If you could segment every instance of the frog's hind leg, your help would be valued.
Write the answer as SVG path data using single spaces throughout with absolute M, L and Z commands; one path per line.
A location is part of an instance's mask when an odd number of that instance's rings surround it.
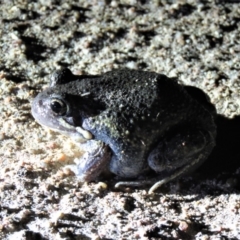
M 149 192 L 151 193 L 164 184 L 188 172 L 193 170 L 199 166 L 202 162 L 206 160 L 215 145 L 215 137 L 207 131 L 203 130 L 195 129 L 183 129 L 175 135 L 172 135 L 161 141 L 157 146 L 150 154 L 148 158 L 148 163 L 151 168 L 158 173 L 164 173 L 166 177 L 156 183 L 150 188 Z
M 172 134 L 164 138 L 155 148 L 149 155 L 148 160 L 149 167 L 161 175 L 160 177 L 146 180 L 134 181 L 126 181 L 118 182 L 114 187 L 127 186 L 131 186 L 154 185 L 149 189 L 149 194 L 153 193 L 156 189 L 160 187 L 164 184 L 188 172 L 193 170 L 199 166 L 209 155 L 215 145 L 215 135 L 210 134 L 208 131 L 195 129 L 183 129 L 176 134 Z
M 140 187 L 146 185 L 152 185 L 148 192 L 149 194 L 153 194 L 152 193 L 163 185 L 171 181 L 184 174 L 185 173 L 189 172 L 195 165 L 199 163 L 204 156 L 201 154 L 189 164 L 183 166 L 169 174 L 165 177 L 164 178 L 160 177 L 150 178 L 152 179 L 146 180 L 126 181 L 122 181 L 118 182 L 115 184 L 115 188 L 118 188 L 122 186 L 136 187 Z

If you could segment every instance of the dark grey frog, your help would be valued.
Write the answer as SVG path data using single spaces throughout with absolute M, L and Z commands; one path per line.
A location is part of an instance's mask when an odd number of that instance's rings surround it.
M 40 124 L 67 135 L 81 143 L 81 147 L 87 151 L 82 157 L 74 170 L 77 176 L 83 181 L 92 181 L 106 169 L 124 179 L 134 179 L 137 181 L 126 181 L 117 183 L 117 186 L 124 185 L 138 185 L 143 182 L 136 180 L 141 175 L 154 170 L 162 179 L 154 184 L 150 190 L 152 192 L 161 185 L 199 166 L 209 155 L 215 145 L 216 129 L 213 116 L 208 110 L 189 95 L 182 86 L 172 79 L 158 73 L 124 69 L 111 71 L 100 75 L 73 75 L 69 69 L 63 69 L 52 74 L 50 87 L 37 95 L 32 104 L 32 113 L 34 117 Z M 144 183 L 152 183 L 154 179 L 149 179 Z

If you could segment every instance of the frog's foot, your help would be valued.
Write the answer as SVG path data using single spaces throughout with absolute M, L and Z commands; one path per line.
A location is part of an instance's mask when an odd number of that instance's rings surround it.
M 116 188 L 120 188 L 124 186 L 127 187 L 140 187 L 148 185 L 151 185 L 155 183 L 156 182 L 156 178 L 155 181 L 152 179 L 150 180 L 144 180 L 128 181 L 120 181 L 116 183 L 114 187 Z
M 102 142 L 98 141 L 91 140 L 87 142 L 85 146 L 83 146 L 84 150 L 86 151 L 80 159 L 77 159 L 77 164 L 75 165 L 68 165 L 67 167 L 71 169 L 73 171 L 80 181 L 85 182 L 83 181 L 89 182 L 95 180 L 106 168 L 110 161 L 111 157 L 111 152 L 108 146 Z
M 149 189 L 148 193 L 151 194 L 156 190 L 162 186 L 163 185 L 170 181 L 171 181 L 176 178 L 182 175 L 187 172 L 195 166 L 195 165 L 204 157 L 200 154 L 198 158 L 197 158 L 189 164 L 185 165 L 185 166 L 174 172 L 172 174 L 165 178 L 160 180 L 160 181 L 154 183 L 152 187 Z
M 121 181 L 115 184 L 115 188 L 118 188 L 123 186 L 132 187 L 140 187 L 146 185 L 152 185 L 148 192 L 148 194 L 152 194 L 153 193 L 159 188 L 163 185 L 182 175 L 187 172 L 196 164 L 199 162 L 199 158 L 201 158 L 202 157 L 201 155 L 189 164 L 181 168 L 169 175 L 169 176 L 159 180 L 159 178 L 155 178 L 147 180 L 143 180 L 137 181 L 139 180 L 133 181 Z

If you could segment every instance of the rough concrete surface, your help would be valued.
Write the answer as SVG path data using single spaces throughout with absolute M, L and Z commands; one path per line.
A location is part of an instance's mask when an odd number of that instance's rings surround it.
M 0 239 L 175 239 L 240 239 L 240 149 L 238 145 L 240 137 L 240 95 L 240 4 L 235 1 L 187 1 L 107 0 L 78 1 L 44 0 L 29 1 L 25 0 L 14 1 L 2 0 L 0 4 L 0 113 Z M 75 74 L 99 74 L 115 68 L 125 67 L 159 72 L 171 77 L 176 77 L 185 85 L 195 86 L 206 92 L 217 111 L 218 136 L 216 148 L 207 162 L 193 174 L 167 184 L 152 195 L 147 194 L 148 187 L 114 189 L 115 177 L 87 184 L 80 183 L 64 166 L 74 160 L 80 153 L 76 146 L 67 138 L 43 128 L 36 123 L 30 113 L 30 104 L 34 96 L 49 83 L 49 74 L 61 67 L 69 67 Z

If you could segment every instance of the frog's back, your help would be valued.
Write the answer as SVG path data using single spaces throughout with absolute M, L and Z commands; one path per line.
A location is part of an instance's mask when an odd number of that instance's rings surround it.
M 110 105 L 115 105 L 116 100 L 123 104 L 123 105 L 127 105 L 135 109 L 135 110 L 140 109 L 147 111 L 148 110 L 152 112 L 153 108 L 155 107 L 164 109 L 173 104 L 173 102 L 183 102 L 188 100 L 183 97 L 185 94 L 184 89 L 173 80 L 168 78 L 164 75 L 153 72 L 149 72 L 134 70 L 122 69 L 124 70 L 116 70 L 103 74 L 101 83 L 104 89 L 100 92 L 106 93 L 107 92 L 111 94 L 106 97 L 106 103 Z M 104 98 L 104 96 L 101 96 L 100 99 Z
M 153 130 L 153 126 L 163 131 L 177 124 L 193 125 L 196 127 L 203 128 L 211 132 L 215 135 L 216 130 L 212 115 L 208 110 L 192 98 L 176 80 L 168 78 L 164 75 L 153 72 L 149 72 L 134 70 L 122 69 L 124 70 L 117 70 L 105 73 L 102 77 L 102 80 L 107 82 L 106 87 L 108 84 L 109 93 L 106 99 L 107 104 L 114 109 L 121 107 L 124 107 L 124 113 L 130 117 L 135 118 L 135 121 L 140 121 L 143 123 L 138 126 L 144 126 L 145 129 L 149 128 Z

